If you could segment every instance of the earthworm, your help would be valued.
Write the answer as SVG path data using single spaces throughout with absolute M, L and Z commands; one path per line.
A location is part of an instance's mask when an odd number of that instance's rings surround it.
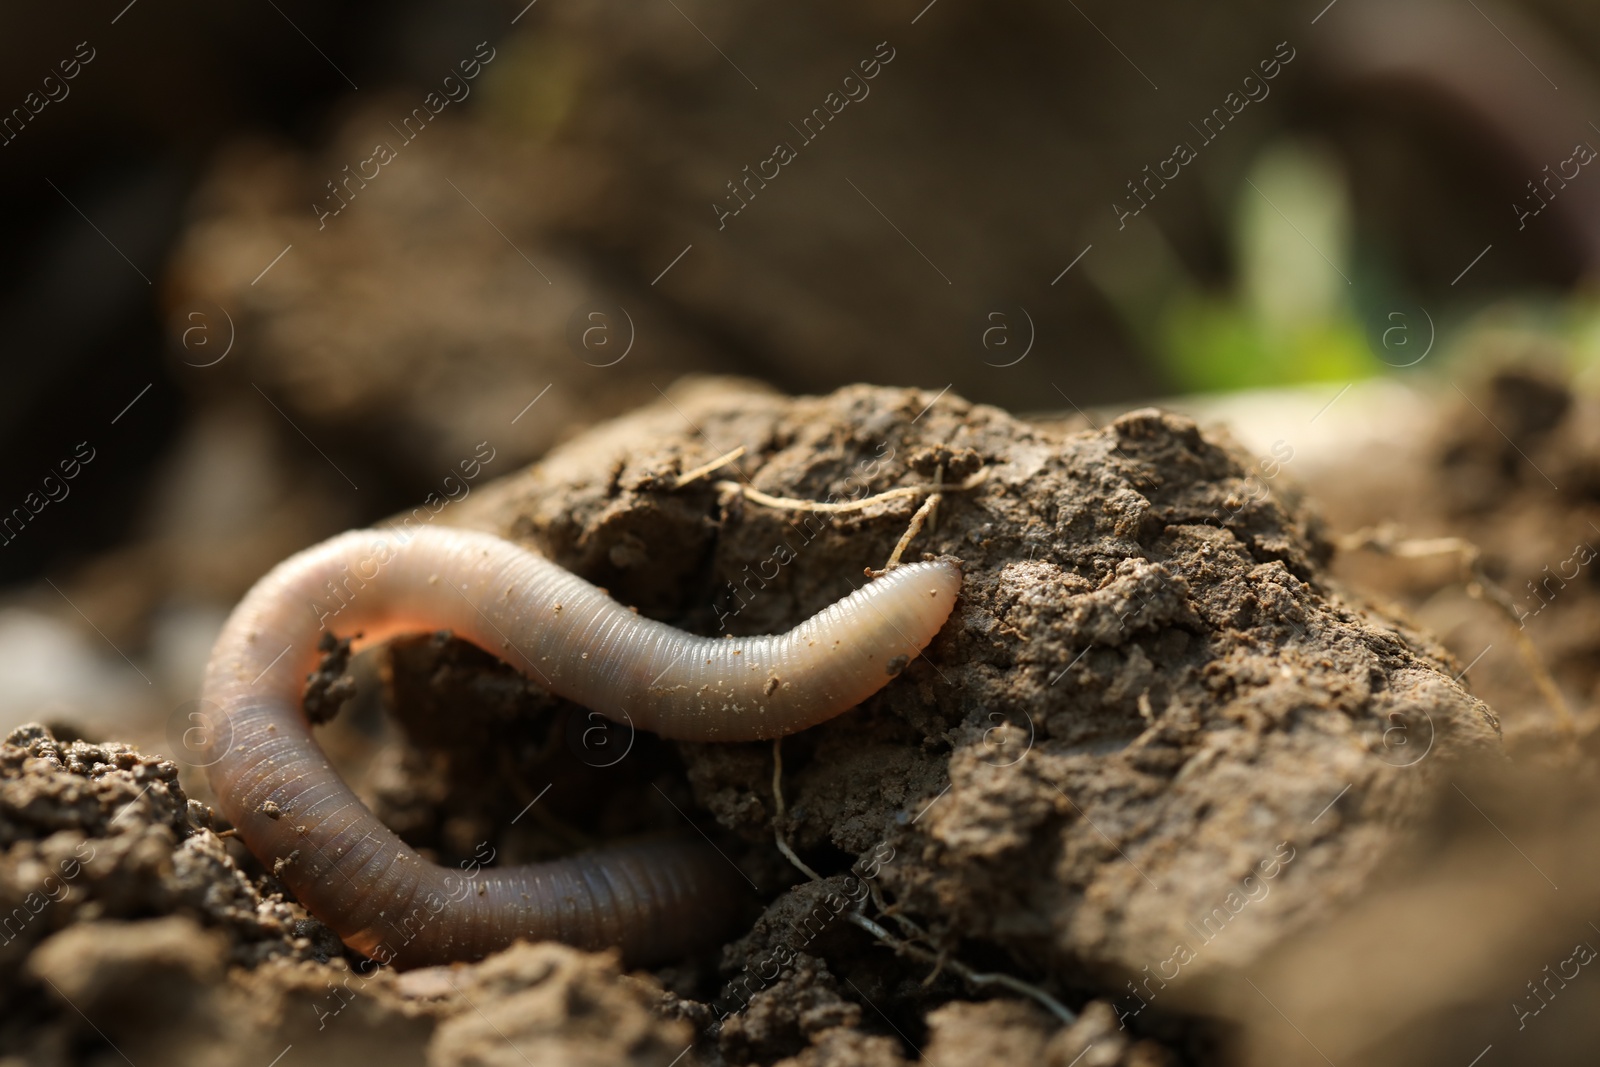
M 827 720 L 876 692 L 931 641 L 951 612 L 962 575 L 953 561 L 913 563 L 895 568 L 782 635 L 718 639 L 696 636 L 646 618 L 547 559 L 488 533 L 428 527 L 347 532 L 289 558 L 259 581 L 230 615 L 214 647 L 202 688 L 207 773 L 220 808 L 253 854 L 349 946 L 384 964 L 415 966 L 479 958 L 518 939 L 557 940 L 585 948 L 619 946 L 630 963 L 652 963 L 680 956 L 723 934 L 743 892 L 731 864 L 707 845 L 672 841 L 620 846 L 545 863 L 462 872 L 430 863 L 383 825 L 340 778 L 311 734 L 301 695 L 324 629 L 335 624 L 369 644 L 403 633 L 446 630 L 504 658 L 544 688 L 617 720 L 681 741 L 739 741 L 779 737 Z

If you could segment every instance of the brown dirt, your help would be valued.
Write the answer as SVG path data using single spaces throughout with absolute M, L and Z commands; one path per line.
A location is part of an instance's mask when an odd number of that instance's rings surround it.
M 1504 717 L 1507 760 L 1488 774 L 1453 777 L 1435 818 L 1419 826 L 1414 847 L 1372 880 L 1360 900 L 1328 925 L 1275 946 L 1251 973 L 1258 990 L 1234 980 L 1205 991 L 1203 1010 L 1239 1021 L 1236 1055 L 1244 1063 L 1279 1063 L 1320 1054 L 1344 1066 L 1485 1063 L 1582 1063 L 1600 1036 L 1600 990 L 1578 962 L 1600 943 L 1593 903 L 1600 879 L 1592 845 L 1600 829 L 1600 584 L 1582 548 L 1600 542 L 1590 523 L 1599 523 L 1600 415 L 1592 390 L 1573 387 L 1550 344 L 1491 334 L 1476 345 L 1480 372 L 1439 393 L 1413 429 L 1410 450 L 1329 470 L 1311 485 L 1338 534 L 1387 523 L 1395 540 L 1456 537 L 1478 548 L 1486 575 L 1510 595 L 1518 622 L 1468 594 L 1456 556 L 1399 559 L 1363 550 L 1340 553 L 1333 570 L 1438 633 L 1461 661 L 1473 663 L 1470 682 Z M 1526 637 L 1574 716 L 1569 730 L 1539 684 L 1519 638 Z M 1282 1016 L 1266 1014 L 1262 989 Z
M 1247 491 L 1254 460 L 1176 416 L 1138 410 L 1100 429 L 1053 429 L 933 392 L 853 387 L 825 397 L 789 399 L 746 382 L 702 379 L 562 447 L 537 466 L 482 490 L 441 517 L 529 542 L 648 614 L 706 633 L 781 630 L 861 584 L 863 567 L 882 566 L 916 504 L 903 499 L 810 519 L 727 495 L 705 480 L 674 490 L 674 476 L 742 444 L 748 455 L 720 473 L 773 493 L 812 499 L 855 497 L 983 465 L 987 481 L 945 499 L 911 550 L 960 556 L 967 574 L 954 618 L 925 654 L 860 709 L 784 742 L 785 834 L 825 881 L 811 884 L 775 850 L 771 745 L 676 745 L 591 730 L 583 712 L 546 697 L 483 654 L 438 636 L 404 642 L 381 665 L 385 691 L 410 739 L 379 750 L 361 788 L 394 826 L 447 862 L 489 845 L 503 862 L 539 857 L 586 842 L 682 825 L 686 811 L 760 889 L 761 914 L 718 954 L 649 975 L 622 976 L 611 959 L 548 946 L 520 947 L 474 965 L 365 977 L 236 845 L 226 848 L 176 783 L 176 767 L 113 747 L 54 742 L 43 729 L 15 734 L 0 755 L 0 904 L 16 907 L 80 841 L 97 848 L 78 883 L 5 948 L 0 979 L 29 1014 L 7 1012 L 0 1053 L 59 1063 L 118 1047 L 190 1047 L 207 1033 L 214 1062 L 266 1062 L 286 1045 L 319 1060 L 347 1042 L 432 1062 L 668 1062 L 694 1040 L 690 1062 L 822 1064 L 1009 1057 L 1063 1064 L 1206 1062 L 1238 1043 L 1243 1013 L 1209 995 L 1331 922 L 1415 848 L 1453 777 L 1502 764 L 1496 719 L 1455 677 L 1462 665 L 1422 631 L 1363 609 L 1328 578 L 1329 549 L 1306 510 Z M 889 950 L 842 914 L 855 908 L 953 961 L 1033 982 L 1082 1014 L 1069 1028 L 1031 1001 Z M 350 981 L 353 1021 L 318 1017 L 343 1001 L 326 987 Z M 158 1006 L 164 986 L 195 991 L 185 1012 Z M 509 823 L 548 782 L 537 818 Z
M 1392 485 L 1352 506 L 1355 495 L 1332 486 L 1323 496 L 1345 502 L 1329 518 L 1348 529 L 1387 521 L 1401 537 L 1461 536 L 1482 552 L 1484 572 L 1508 594 L 1522 631 L 1533 641 L 1574 708 L 1592 707 L 1600 696 L 1600 577 L 1592 563 L 1600 546 L 1600 399 L 1570 387 L 1550 353 L 1494 343 L 1495 366 L 1468 395 L 1445 393 L 1415 463 L 1397 463 Z M 1526 661 L 1516 654 L 1502 614 L 1465 602 L 1451 557 L 1407 562 L 1359 551 L 1340 558 L 1339 572 L 1410 611 L 1471 658 L 1490 643 L 1497 646 L 1473 677 L 1493 706 L 1527 710 L 1507 723 L 1509 744 L 1538 747 L 1549 739 L 1556 712 L 1534 683 Z M 1339 481 L 1356 482 L 1356 472 L 1341 472 Z

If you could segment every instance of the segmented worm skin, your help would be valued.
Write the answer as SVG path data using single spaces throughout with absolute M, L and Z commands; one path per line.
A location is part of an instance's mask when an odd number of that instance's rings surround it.
M 412 966 L 475 959 L 517 940 L 558 940 L 585 948 L 620 946 L 630 963 L 659 962 L 714 942 L 737 912 L 745 885 L 730 863 L 704 843 L 665 842 L 617 847 L 541 864 L 465 872 L 426 861 L 378 820 L 341 779 L 312 736 L 300 703 L 324 628 L 374 643 L 398 634 L 447 630 L 503 658 L 541 686 L 616 720 L 674 739 L 737 741 L 778 737 L 827 720 L 878 690 L 932 639 L 952 610 L 961 578 L 953 562 L 915 563 L 894 569 L 781 636 L 702 638 L 640 616 L 553 562 L 492 535 L 436 527 L 411 531 L 354 530 L 286 560 L 256 584 L 228 619 L 208 664 L 202 694 L 207 719 L 208 775 L 222 811 L 254 854 L 350 946 L 385 964 Z

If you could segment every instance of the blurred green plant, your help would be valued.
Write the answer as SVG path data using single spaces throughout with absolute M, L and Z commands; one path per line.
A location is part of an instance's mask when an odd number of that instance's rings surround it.
M 1181 391 L 1214 391 L 1330 380 L 1352 381 L 1410 361 L 1409 349 L 1382 351 L 1403 342 L 1420 351 L 1434 340 L 1431 329 L 1414 345 L 1408 332 L 1386 332 L 1386 301 L 1363 300 L 1362 279 L 1371 280 L 1373 268 L 1358 272 L 1352 261 L 1352 225 L 1349 198 L 1338 163 L 1326 149 L 1303 141 L 1283 139 L 1269 146 L 1255 158 L 1234 196 L 1231 235 L 1236 279 L 1227 290 L 1207 289 L 1195 280 L 1156 225 L 1146 217 L 1102 239 L 1118 251 L 1086 265 L 1089 275 L 1163 373 L 1169 388 Z M 1421 309 L 1411 305 L 1410 311 L 1422 327 Z
M 1301 141 L 1280 141 L 1266 148 L 1255 160 L 1237 194 L 1233 233 L 1237 281 L 1232 292 L 1211 293 L 1189 282 L 1175 286 L 1158 312 L 1149 342 L 1174 385 L 1183 390 L 1218 390 L 1334 379 L 1351 380 L 1380 372 L 1385 364 L 1374 352 L 1359 312 L 1351 262 L 1351 214 L 1348 195 L 1337 163 L 1327 151 Z

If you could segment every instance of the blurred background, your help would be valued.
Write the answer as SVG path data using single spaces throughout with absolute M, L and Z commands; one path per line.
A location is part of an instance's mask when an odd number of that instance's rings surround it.
M 0 10 L 0 191 L 13 206 L 0 256 L 0 727 L 40 718 L 153 745 L 195 686 L 221 618 L 254 579 L 295 549 L 450 491 L 443 479 L 475 456 L 488 479 L 510 473 L 591 423 L 656 399 L 683 374 L 742 374 L 808 393 L 859 381 L 922 386 L 1025 412 L 1089 419 L 1157 398 L 1229 426 L 1246 449 L 1283 458 L 1339 536 L 1463 537 L 1481 552 L 1481 572 L 1541 623 L 1525 625 L 1554 679 L 1542 678 L 1447 550 L 1403 563 L 1352 550 L 1338 564 L 1348 581 L 1439 631 L 1465 664 L 1489 643 L 1473 679 L 1527 754 L 1553 752 L 1553 726 L 1594 706 L 1600 606 L 1590 568 L 1561 599 L 1538 594 L 1536 580 L 1599 534 L 1600 450 L 1590 393 L 1600 369 L 1600 166 L 1600 7 L 1577 0 L 1336 0 L 975 5 L 955 0 L 720 6 L 697 0 L 210 4 L 100 1 Z

